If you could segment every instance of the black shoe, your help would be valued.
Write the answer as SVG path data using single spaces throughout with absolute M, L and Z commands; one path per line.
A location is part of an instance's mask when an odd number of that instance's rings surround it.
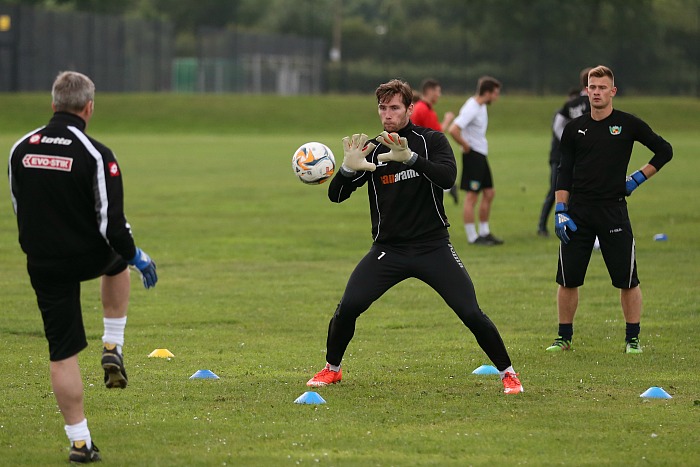
M 494 236 L 492 236 L 494 235 L 490 233 L 487 235 L 480 238 L 484 238 L 492 242 L 494 246 L 495 245 L 500 245 L 504 243 L 504 241 Z
M 493 246 L 497 244 L 495 243 L 487 237 L 485 236 L 479 236 L 472 242 L 469 244 L 476 245 L 489 246 Z
M 89 449 L 85 441 L 76 441 L 72 443 L 69 457 L 69 461 L 73 463 L 88 463 L 101 461 L 101 457 L 99 453 L 99 450 L 93 442 L 92 445 Z
M 540 229 L 537 231 L 537 235 L 541 237 L 549 237 L 549 232 L 545 229 Z
M 454 185 L 450 188 L 449 193 L 451 197 L 452 197 L 455 204 L 457 205 L 459 203 L 458 194 L 458 190 L 459 192 L 457 185 Z
M 115 344 L 105 343 L 103 350 L 101 363 L 105 372 L 104 381 L 107 388 L 124 388 L 128 385 L 128 380 L 123 361 L 123 356 L 119 353 Z

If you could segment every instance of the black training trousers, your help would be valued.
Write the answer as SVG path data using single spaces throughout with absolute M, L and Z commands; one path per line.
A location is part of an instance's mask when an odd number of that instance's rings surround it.
M 499 371 L 503 371 L 510 366 L 511 362 L 505 346 L 495 325 L 479 308 L 473 284 L 463 264 L 447 238 L 437 244 L 397 248 L 378 244 L 374 244 L 368 253 L 359 263 L 351 275 L 342 298 L 329 324 L 326 361 L 333 365 L 339 365 L 355 331 L 356 319 L 376 300 L 393 286 L 407 278 L 414 277 L 424 282 L 436 290 L 474 335 L 480 346 Z

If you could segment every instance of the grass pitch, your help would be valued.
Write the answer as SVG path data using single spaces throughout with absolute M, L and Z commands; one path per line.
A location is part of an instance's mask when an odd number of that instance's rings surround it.
M 675 159 L 629 199 L 645 305 L 642 324 L 643 355 L 623 355 L 624 327 L 617 291 L 611 287 L 600 255 L 594 255 L 581 295 L 573 352 L 554 356 L 543 351 L 556 335 L 555 282 L 557 241 L 535 236 L 540 205 L 546 191 L 551 115 L 563 99 L 505 96 L 490 109 L 490 158 L 498 191 L 490 225 L 507 243 L 497 248 L 468 247 L 461 224 L 461 208 L 446 200 L 453 242 L 474 281 L 481 306 L 499 328 L 526 390 L 519 396 L 504 396 L 497 376 L 474 376 L 470 371 L 488 362 L 468 331 L 430 288 L 413 279 L 400 284 L 375 303 L 361 319 L 344 361 L 344 382 L 318 391 L 328 403 L 311 407 L 292 403 L 306 389 L 305 381 L 323 366 L 327 324 L 352 270 L 371 245 L 369 217 L 364 190 L 339 206 L 327 201 L 325 186 L 304 186 L 292 176 L 291 152 L 307 140 L 327 143 L 342 161 L 341 138 L 351 132 L 379 133 L 372 95 L 306 98 L 238 96 L 100 95 L 89 132 L 116 151 L 125 177 L 126 209 L 137 243 L 158 262 L 159 286 L 147 293 L 135 277 L 124 349 L 130 383 L 126 391 L 104 389 L 99 364 L 102 327 L 97 280 L 83 284 L 83 307 L 90 345 L 81 355 L 88 421 L 94 438 L 104 455 L 103 465 L 327 465 L 331 466 L 450 465 L 694 465 L 700 455 L 697 439 L 700 416 L 700 352 L 697 345 L 700 243 L 699 184 L 698 100 L 616 98 L 616 107 L 636 113 L 674 145 Z M 0 325 L 0 447 L 4 465 L 66 465 L 67 443 L 49 382 L 46 344 L 8 198 L 0 222 L 0 281 L 3 319 Z M 0 95 L 0 146 L 7 148 L 20 136 L 49 118 L 49 95 Z M 674 397 L 670 400 L 647 400 L 638 396 L 650 386 L 661 386 Z M 199 369 L 210 369 L 222 378 L 217 381 L 192 381 L 187 378 Z M 464 97 L 445 96 L 438 111 L 457 110 Z M 630 169 L 643 165 L 650 157 L 645 148 L 637 146 Z M 176 355 L 172 360 L 146 358 L 154 348 L 167 348 Z M 668 235 L 668 242 L 652 241 L 660 231 Z M 8 193 L 6 177 L 1 179 L 0 192 Z

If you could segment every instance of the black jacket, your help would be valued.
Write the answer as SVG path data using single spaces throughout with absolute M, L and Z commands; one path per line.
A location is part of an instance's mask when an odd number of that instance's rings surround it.
M 328 189 L 328 195 L 331 201 L 339 203 L 349 198 L 356 189 L 367 183 L 372 226 L 372 236 L 375 243 L 401 244 L 426 242 L 447 237 L 449 224 L 443 206 L 443 190 L 450 189 L 455 182 L 457 171 L 454 155 L 448 140 L 443 133 L 415 125 L 410 122 L 407 126 L 398 132 L 400 136 L 407 138 L 410 150 L 419 155 L 412 167 L 396 162 L 379 163 L 377 159 L 377 155 L 390 151 L 385 146 L 379 145 L 366 159 L 378 165 L 375 172 L 359 172 L 351 177 L 345 176 L 340 170 L 333 178 Z
M 659 170 L 672 158 L 673 152 L 671 145 L 651 129 L 648 124 L 632 114 L 613 109 L 611 115 L 600 121 L 593 120 L 590 113 L 570 121 L 564 129 L 560 146 L 562 156 L 555 190 L 568 190 L 571 195 L 571 203 L 575 202 L 588 204 L 625 202 L 626 190 L 625 185 L 628 167 L 631 158 L 634 142 L 638 141 L 655 154 L 648 163 Z
M 111 247 L 127 261 L 134 257 L 136 251 L 130 228 L 123 211 L 123 190 L 121 170 L 112 151 L 84 133 L 86 123 L 79 117 L 71 113 L 56 112 L 48 125 L 28 133 L 12 147 L 8 170 L 13 206 L 17 217 L 20 244 L 30 263 L 34 260 L 58 260 L 98 254 Z

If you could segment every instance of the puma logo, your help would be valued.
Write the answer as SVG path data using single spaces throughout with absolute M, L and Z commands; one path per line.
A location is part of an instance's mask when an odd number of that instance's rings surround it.
M 585 137 L 587 130 L 587 129 L 582 130 L 580 129 L 579 128 L 578 133 L 579 133 L 583 134 Z

